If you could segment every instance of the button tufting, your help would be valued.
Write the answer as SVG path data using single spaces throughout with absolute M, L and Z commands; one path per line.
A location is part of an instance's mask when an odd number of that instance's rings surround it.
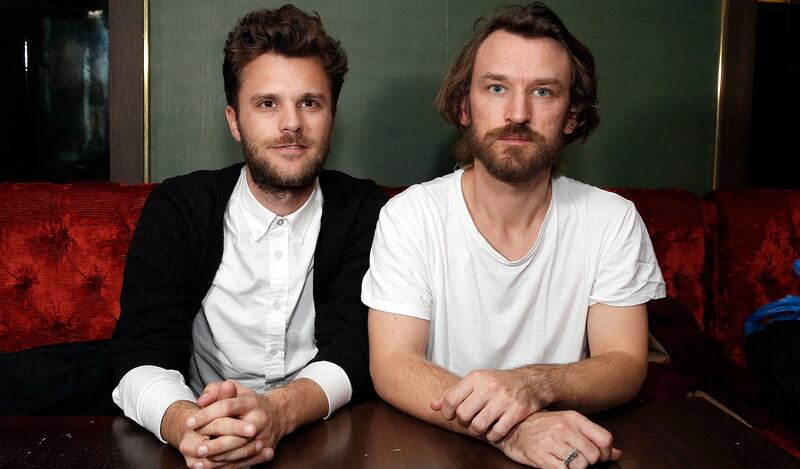
M 84 286 L 87 291 L 91 292 L 95 292 L 101 290 L 103 286 L 104 280 L 103 276 L 97 275 L 89 275 L 86 279 Z
M 49 257 L 53 259 L 61 259 L 66 255 L 72 241 L 68 229 L 60 222 L 52 225 L 52 231 L 48 234 L 43 235 L 39 240 L 43 244 L 51 251 Z
M 15 275 L 16 282 L 13 286 L 19 294 L 27 295 L 33 288 L 34 284 L 38 283 L 38 278 L 35 272 L 29 267 L 20 268 Z

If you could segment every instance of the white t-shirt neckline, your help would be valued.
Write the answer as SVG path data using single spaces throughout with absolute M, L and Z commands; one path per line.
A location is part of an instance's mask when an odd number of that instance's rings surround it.
M 465 225 L 470 233 L 482 247 L 487 252 L 499 263 L 508 266 L 518 266 L 533 260 L 544 241 L 546 230 L 551 218 L 555 218 L 558 215 L 550 215 L 558 210 L 555 200 L 557 196 L 556 185 L 551 182 L 551 197 L 547 212 L 537 235 L 536 239 L 527 253 L 517 260 L 510 260 L 497 251 L 480 232 L 471 215 L 468 208 L 463 190 L 463 176 L 465 172 L 462 168 L 456 171 L 453 181 L 455 187 L 458 208 Z

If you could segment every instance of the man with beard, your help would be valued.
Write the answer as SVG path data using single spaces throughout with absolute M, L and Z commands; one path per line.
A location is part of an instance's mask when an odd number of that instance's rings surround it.
M 360 283 L 368 266 L 369 251 L 378 214 L 387 198 L 374 183 L 322 168 L 328 153 L 338 97 L 348 64 L 339 42 L 327 35 L 317 14 L 309 15 L 290 5 L 279 9 L 254 12 L 243 17 L 228 37 L 224 51 L 223 74 L 227 101 L 226 116 L 232 136 L 241 143 L 246 163 L 215 171 L 200 171 L 165 181 L 154 190 L 144 206 L 127 258 L 121 297 L 121 315 L 113 337 L 113 356 L 119 383 L 112 396 L 125 414 L 182 452 L 189 468 L 241 467 L 272 459 L 278 439 L 302 425 L 327 416 L 346 403 L 372 393 L 367 353 L 366 308 L 359 300 Z
M 578 467 L 619 458 L 611 434 L 579 413 L 600 411 L 630 400 L 637 394 L 646 374 L 648 340 L 646 302 L 665 295 L 662 277 L 646 230 L 631 201 L 555 173 L 563 144 L 585 139 L 598 122 L 594 63 L 590 51 L 571 35 L 556 14 L 539 2 L 523 7 L 506 7 L 482 22 L 445 79 L 435 103 L 446 121 L 464 133 L 456 152 L 461 168 L 454 173 L 411 188 L 391 200 L 381 212 L 371 253 L 370 266 L 362 285 L 362 299 L 369 307 L 370 369 L 377 393 L 394 406 L 428 422 L 489 441 L 518 462 L 539 467 Z

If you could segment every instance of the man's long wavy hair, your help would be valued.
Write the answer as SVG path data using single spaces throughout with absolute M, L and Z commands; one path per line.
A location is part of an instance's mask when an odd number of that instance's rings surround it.
M 268 9 L 252 12 L 239 19 L 238 23 L 229 34 L 224 49 L 223 74 L 227 103 L 238 110 L 237 99 L 242 71 L 247 65 L 260 56 L 270 52 L 287 57 L 316 57 L 320 59 L 331 87 L 332 95 L 332 111 L 335 115 L 336 105 L 348 67 L 347 57 L 339 41 L 327 34 L 317 13 L 308 14 L 291 5 L 286 5 L 274 10 Z
M 462 106 L 469 111 L 469 94 L 476 54 L 483 41 L 495 31 L 502 30 L 528 38 L 548 37 L 558 41 L 568 53 L 572 66 L 572 79 L 570 89 L 570 106 L 578 124 L 572 133 L 563 135 L 563 143 L 567 144 L 577 140 L 584 141 L 599 122 L 597 87 L 594 59 L 589 49 L 570 33 L 557 15 L 541 2 L 535 2 L 529 5 L 501 7 L 491 16 L 478 18 L 473 27 L 473 37 L 462 50 L 442 83 L 435 101 L 435 105 L 446 122 L 463 132 L 466 128 L 460 121 Z M 470 162 L 461 162 L 462 166 Z

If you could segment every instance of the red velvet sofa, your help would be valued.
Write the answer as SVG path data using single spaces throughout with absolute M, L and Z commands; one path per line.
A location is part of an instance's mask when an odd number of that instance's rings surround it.
M 107 183 L 54 185 L 50 184 L 0 184 L 0 355 L 46 345 L 110 338 L 119 314 L 118 302 L 126 253 L 142 206 L 153 185 L 148 184 L 129 186 Z M 620 190 L 616 191 L 635 203 L 649 230 L 667 286 L 671 306 L 657 308 L 658 317 L 667 321 L 661 329 L 673 334 L 671 355 L 683 356 L 697 352 L 685 335 L 706 333 L 701 340 L 711 340 L 718 347 L 720 358 L 745 367 L 743 322 L 747 316 L 762 305 L 791 293 L 800 294 L 800 283 L 792 271 L 790 262 L 800 257 L 800 190 L 717 190 L 701 198 L 685 190 Z M 690 387 L 703 379 L 696 370 L 652 369 L 654 377 L 676 375 L 678 382 Z M 674 315 L 689 314 L 695 321 L 684 335 L 669 324 Z M 657 395 L 666 388 L 683 392 L 682 386 L 649 379 L 645 392 Z M 768 417 L 759 422 L 785 436 L 784 428 L 772 428 Z M 391 195 L 398 190 L 386 188 Z M 790 434 L 788 441 L 796 442 Z

